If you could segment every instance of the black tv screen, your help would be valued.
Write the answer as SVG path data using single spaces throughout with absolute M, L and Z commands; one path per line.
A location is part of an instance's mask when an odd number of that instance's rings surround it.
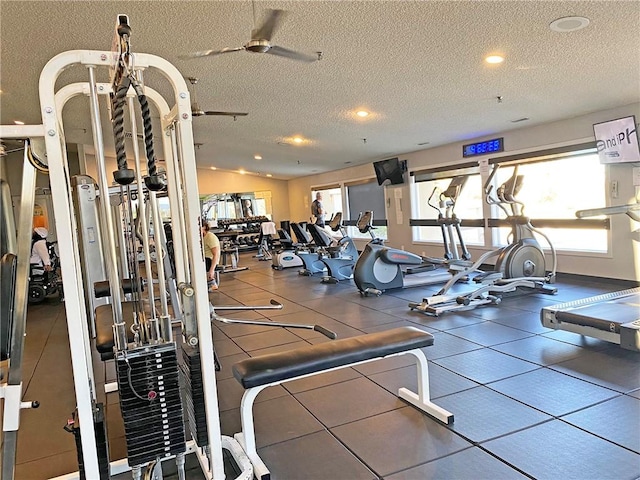
M 374 162 L 374 167 L 377 179 L 379 185 L 398 185 L 404 183 L 404 179 L 402 163 L 400 162 L 398 158 L 392 158 L 382 161 Z

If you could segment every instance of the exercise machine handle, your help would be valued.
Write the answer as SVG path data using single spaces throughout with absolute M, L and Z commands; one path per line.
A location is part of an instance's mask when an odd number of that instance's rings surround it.
M 319 325 L 314 325 L 313 330 L 318 332 L 333 340 L 337 338 L 337 334 L 334 332 L 323 327 Z

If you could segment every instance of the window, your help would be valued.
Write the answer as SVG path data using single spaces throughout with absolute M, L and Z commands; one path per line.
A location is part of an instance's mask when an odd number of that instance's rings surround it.
M 385 206 L 384 187 L 378 185 L 377 180 L 371 180 L 352 184 L 346 186 L 348 209 L 349 214 L 348 219 L 354 221 L 358 219 L 359 214 L 369 210 L 374 212 L 373 220 L 386 220 Z M 370 234 L 362 234 L 354 225 L 347 227 L 348 235 L 354 238 L 370 238 Z M 384 239 L 387 238 L 387 226 L 377 226 L 375 230 L 376 237 Z
M 332 215 L 338 212 L 343 212 L 342 195 L 341 187 L 330 187 L 328 188 L 321 188 L 316 190 L 312 190 L 311 202 L 312 202 L 316 199 L 316 195 L 318 192 L 322 194 L 322 202 L 325 213 L 325 222 L 328 222 Z M 311 215 L 311 211 L 309 211 L 309 216 Z
M 535 227 L 535 219 L 561 219 L 574 220 L 576 210 L 606 206 L 605 177 L 605 166 L 600 164 L 597 153 L 588 153 L 580 155 L 566 156 L 547 161 L 519 164 L 518 175 L 523 175 L 523 184 L 516 198 L 524 204 L 524 214 L 532 219 Z M 607 230 L 592 230 L 564 228 L 540 228 L 543 233 L 548 236 L 556 249 L 584 251 L 607 252 Z M 514 165 L 500 167 L 496 175 L 494 189 L 512 177 Z M 510 228 L 495 228 L 493 237 L 495 246 L 507 244 Z M 498 214 L 499 210 L 492 213 L 493 218 L 505 218 L 505 213 Z M 540 240 L 542 247 L 546 247 L 544 240 Z
M 445 214 L 444 205 L 440 206 L 440 195 L 445 192 L 455 176 L 451 175 L 443 178 L 420 180 L 425 177 L 417 176 L 414 191 L 415 205 L 413 218 L 424 220 L 436 220 L 440 211 Z M 483 206 L 482 181 L 479 174 L 469 174 L 456 200 L 453 211 L 460 220 L 477 220 L 483 218 Z M 420 226 L 414 228 L 414 240 L 419 241 L 440 243 L 444 242 L 439 226 Z M 468 245 L 484 245 L 484 231 L 482 227 L 461 227 L 463 241 Z M 454 240 L 459 243 L 458 237 Z

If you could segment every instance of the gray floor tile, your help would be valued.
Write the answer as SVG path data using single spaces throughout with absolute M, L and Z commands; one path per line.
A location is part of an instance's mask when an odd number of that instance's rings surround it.
M 502 315 L 497 315 L 491 319 L 492 322 L 497 323 L 514 328 L 536 334 L 546 333 L 552 330 L 543 326 L 540 320 L 540 311 L 530 312 L 510 309 Z
M 275 329 L 264 332 L 248 335 L 236 338 L 234 341 L 241 349 L 247 352 L 264 348 L 296 342 L 301 340 L 299 337 L 285 329 Z
M 567 374 L 624 393 L 640 388 L 640 352 L 634 352 L 613 346 L 602 352 L 593 352 L 586 355 L 549 367 Z
M 432 360 L 470 351 L 480 349 L 483 347 L 477 343 L 472 342 L 456 336 L 448 332 L 433 332 L 434 342 L 431 346 L 422 349 L 428 359 Z
M 476 387 L 477 383 L 456 374 L 436 364 L 429 362 L 429 374 L 430 396 L 433 399 L 471 388 Z M 392 394 L 397 395 L 400 388 L 404 387 L 414 392 L 417 392 L 417 367 L 414 365 L 392 370 L 368 376 L 370 379 L 387 389 Z
M 256 437 L 256 444 L 258 448 L 282 442 L 316 432 L 324 430 L 323 425 L 317 420 L 290 395 L 287 395 L 254 404 L 254 417 Z
M 617 396 L 617 392 L 563 374 L 546 368 L 536 370 L 493 383 L 489 384 L 490 388 L 551 415 L 560 416 Z
M 217 381 L 219 410 L 223 411 L 240 407 L 241 400 L 245 390 L 243 388 L 234 378 L 228 378 Z M 259 394 L 256 400 L 257 403 L 276 397 L 288 395 L 282 386 L 276 386 L 272 387 L 268 387 Z
M 638 398 L 640 399 L 640 389 L 627 393 L 627 394 L 633 397 Z
M 430 328 L 442 331 L 447 331 L 451 329 L 467 326 L 483 322 L 482 318 L 475 316 L 465 315 L 461 313 L 445 313 L 438 317 L 430 316 L 418 311 L 411 312 L 410 320 L 415 323 L 426 326 Z
M 462 480 L 479 480 L 483 479 L 500 480 L 512 480 L 528 478 L 504 463 L 498 460 L 477 447 L 473 447 L 404 471 L 385 477 L 385 480 Z
M 484 346 L 489 346 L 496 345 L 517 340 L 531 336 L 532 334 L 524 331 L 487 321 L 480 323 L 463 327 L 448 330 L 449 335 L 450 334 Z
M 361 377 L 360 373 L 352 368 L 342 368 L 337 370 L 308 377 L 290 382 L 284 383 L 283 386 L 291 393 L 298 393 L 333 384 L 355 379 Z
M 298 480 L 302 479 L 311 480 L 372 480 L 377 478 L 368 468 L 353 455 L 339 442 L 326 431 L 319 432 L 259 449 L 259 454 L 271 472 L 271 479 L 276 480 Z
M 321 422 L 329 428 L 358 420 L 402 407 L 406 404 L 378 385 L 366 378 L 359 378 L 295 394 L 298 401 L 314 415 Z
M 587 350 L 572 344 L 555 340 L 549 337 L 537 335 L 519 340 L 494 346 L 491 348 L 503 353 L 544 366 L 555 364 L 575 358 L 588 352 Z
M 590 350 L 595 351 L 608 349 L 611 347 L 611 343 L 599 339 L 588 337 L 571 332 L 560 330 L 554 330 L 543 334 L 546 337 L 565 342 Z
M 331 429 L 332 433 L 377 474 L 384 476 L 439 458 L 464 449 L 471 445 L 453 432 L 429 417 L 412 407 L 405 407 Z
M 640 400 L 626 395 L 622 395 L 615 398 L 563 417 L 561 419 L 578 427 L 636 452 L 640 454 Z
M 537 365 L 517 359 L 489 349 L 483 349 L 464 353 L 457 355 L 434 360 L 434 362 L 444 367 L 479 383 L 487 383 L 495 381 L 539 368 Z
M 640 456 L 614 444 L 558 420 L 552 421 L 484 443 L 483 446 L 492 454 L 517 467 L 534 478 L 541 480 L 571 479 L 580 480 L 590 479 L 597 480 L 632 480 L 637 478 L 640 471 Z
M 450 428 L 472 442 L 481 442 L 507 434 L 548 420 L 552 417 L 493 391 L 485 387 L 481 386 L 446 396 L 438 399 L 438 405 L 452 412 L 456 418 Z

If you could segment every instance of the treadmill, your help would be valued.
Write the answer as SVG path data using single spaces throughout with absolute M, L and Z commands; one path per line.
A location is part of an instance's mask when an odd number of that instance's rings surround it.
M 640 287 L 628 289 L 546 307 L 541 310 L 541 322 L 546 328 L 558 329 L 596 338 L 620 345 L 624 349 L 640 351 Z M 624 213 L 636 221 L 640 221 L 640 203 L 590 210 L 577 211 L 575 215 L 579 218 L 601 215 L 610 215 Z

